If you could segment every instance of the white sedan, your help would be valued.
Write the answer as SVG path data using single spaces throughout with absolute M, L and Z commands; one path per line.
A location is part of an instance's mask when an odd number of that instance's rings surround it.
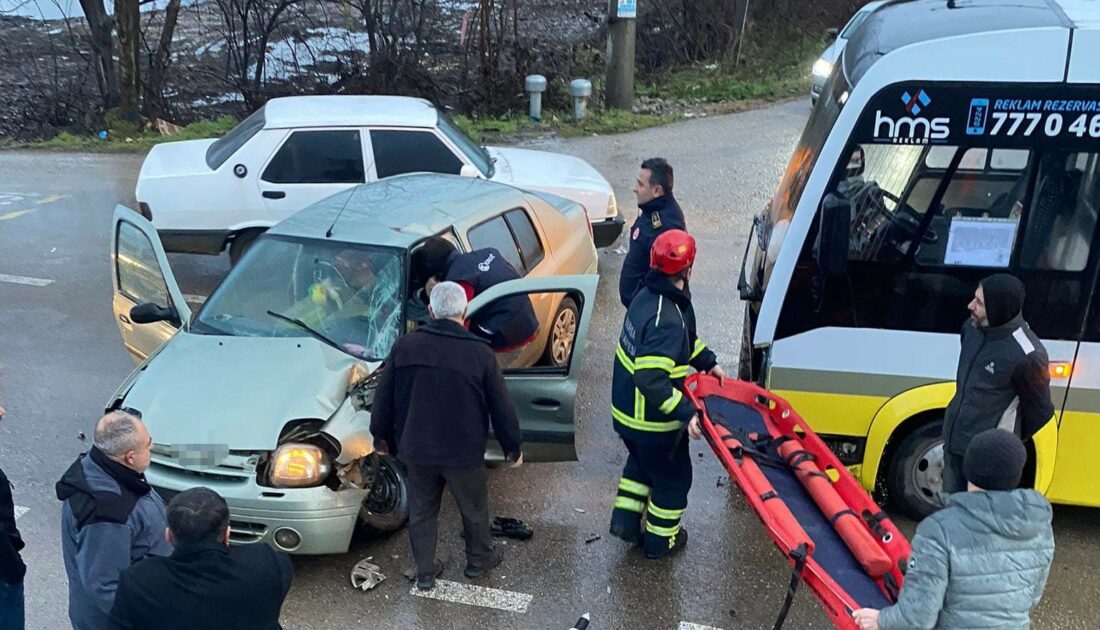
M 488 179 L 528 190 L 553 193 L 581 204 L 587 212 L 597 248 L 614 243 L 624 226 L 611 185 L 596 169 L 580 158 L 547 152 L 479 146 L 455 126 L 427 100 L 393 96 L 302 96 L 272 99 L 222 138 L 164 143 L 153 148 L 142 165 L 135 192 L 141 214 L 152 221 L 168 251 L 217 255 L 228 247 L 235 263 L 260 233 L 308 205 L 354 185 L 410 172 L 436 172 Z
M 823 89 L 826 82 L 852 34 L 875 9 L 884 4 L 884 0 L 875 0 L 866 4 L 858 10 L 844 27 L 840 30 L 834 28 L 828 29 L 828 35 L 834 38 L 833 42 L 828 46 L 813 66 L 811 76 L 811 104 L 815 104 Z

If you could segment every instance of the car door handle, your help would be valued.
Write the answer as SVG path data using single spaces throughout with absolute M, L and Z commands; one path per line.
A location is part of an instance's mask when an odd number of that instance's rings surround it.
M 282 199 L 286 197 L 286 193 L 284 191 L 266 190 L 262 192 L 262 197 L 270 199 Z
M 131 322 L 131 321 L 127 315 L 123 314 L 119 314 L 118 317 L 120 321 L 130 326 Z
M 531 406 L 539 409 L 554 410 L 561 408 L 561 402 L 555 399 L 541 398 L 536 398 L 531 401 Z

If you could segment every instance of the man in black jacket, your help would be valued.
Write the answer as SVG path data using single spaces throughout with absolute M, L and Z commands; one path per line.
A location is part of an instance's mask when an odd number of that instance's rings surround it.
M 24 626 L 24 603 L 23 580 L 26 568 L 18 552 L 25 546 L 16 525 L 11 483 L 0 468 L 0 630 L 22 630 Z M 0 406 L 0 420 L 2 420 L 5 412 L 4 408 Z
M 673 195 L 674 172 L 672 168 L 664 158 L 651 158 L 643 161 L 633 189 L 641 212 L 631 227 L 629 248 L 620 273 L 619 288 L 620 302 L 628 308 L 633 297 L 644 284 L 645 275 L 649 272 L 650 252 L 656 237 L 670 229 L 687 230 L 684 215 Z
M 1025 294 L 1024 285 L 1011 274 L 996 274 L 982 280 L 969 307 L 970 317 L 962 328 L 956 392 L 946 411 L 944 425 L 945 453 L 943 483 L 945 495 L 965 491 L 966 483 L 963 473 L 963 459 L 972 438 L 983 431 L 994 428 L 1006 429 L 1026 441 L 1052 418 L 1054 410 L 1050 395 L 1048 358 L 1045 348 L 1023 319 L 1022 310 Z
M 484 248 L 461 254 L 449 240 L 439 237 L 428 238 L 412 255 L 412 266 L 417 282 L 424 282 L 423 295 L 429 296 L 437 283 L 447 281 L 455 282 L 464 289 L 467 302 L 484 291 L 500 283 L 521 278 L 519 273 L 496 248 Z M 519 349 L 534 340 L 537 335 L 539 323 L 530 299 L 522 294 L 500 299 L 482 309 L 470 320 L 469 331 L 487 341 L 496 353 L 505 353 Z
M 169 503 L 167 538 L 175 547 L 171 556 L 147 558 L 122 572 L 110 617 L 110 629 L 125 630 L 156 628 L 160 630 L 269 630 L 278 629 L 280 609 L 291 585 L 293 569 L 288 556 L 263 544 L 229 547 L 229 513 L 225 500 L 209 488 L 199 487 L 183 491 Z
M 484 460 L 489 424 L 508 459 L 518 466 L 522 461 L 520 427 L 499 366 L 487 342 L 463 328 L 467 303 L 465 289 L 453 282 L 441 282 L 432 289 L 429 310 L 433 320 L 396 342 L 383 368 L 372 409 L 371 431 L 378 451 L 395 455 L 408 469 L 410 504 L 409 532 L 419 590 L 430 590 L 443 567 L 435 557 L 440 502 L 444 485 L 448 486 L 462 515 L 467 563 L 464 574 L 471 579 L 482 576 L 502 561 L 502 555 L 491 543 L 487 497 L 487 476 Z

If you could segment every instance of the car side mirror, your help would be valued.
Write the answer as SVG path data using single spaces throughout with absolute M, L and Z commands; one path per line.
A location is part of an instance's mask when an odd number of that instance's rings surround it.
M 459 175 L 465 177 L 478 178 L 482 177 L 482 173 L 474 166 L 470 164 L 463 164 L 460 170 Z
M 834 27 L 826 30 L 826 36 L 831 39 L 836 39 L 839 34 L 839 29 Z
M 130 311 L 130 318 L 134 323 L 141 324 L 147 324 L 162 321 L 166 321 L 177 324 L 180 320 L 177 310 L 173 306 L 161 307 L 154 303 L 144 303 L 133 307 Z
M 846 198 L 830 193 L 823 200 L 819 217 L 819 227 L 818 244 L 816 256 L 818 267 L 826 278 L 846 275 L 849 249 L 849 238 L 851 219 L 851 202 Z

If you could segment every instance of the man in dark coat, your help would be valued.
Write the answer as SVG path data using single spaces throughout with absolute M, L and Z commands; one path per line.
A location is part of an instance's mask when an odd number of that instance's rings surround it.
M 279 613 L 292 581 L 293 568 L 287 555 L 263 544 L 229 547 L 229 512 L 225 500 L 209 488 L 199 487 L 180 492 L 169 504 L 167 538 L 175 547 L 171 557 L 149 558 L 123 571 L 110 615 L 110 628 L 120 630 L 155 628 L 162 630 L 279 630 Z
M 0 468 L 0 630 L 22 630 L 25 626 L 23 580 L 26 568 L 19 553 L 24 544 L 17 528 L 11 483 Z M 0 420 L 2 420 L 5 412 L 4 408 L 0 406 Z
M 487 503 L 487 476 L 484 460 L 490 423 L 506 457 L 517 466 L 522 462 L 520 427 L 499 366 L 487 342 L 463 328 L 467 303 L 465 290 L 454 282 L 441 282 L 432 289 L 429 308 L 432 320 L 397 341 L 384 365 L 372 408 L 371 431 L 378 451 L 395 455 L 408 469 L 410 504 L 409 536 L 416 567 L 417 588 L 429 591 L 444 568 L 435 557 L 440 502 L 444 485 L 449 487 L 462 516 L 467 557 L 466 577 L 480 577 L 501 562 L 501 552 L 492 546 Z
M 113 411 L 100 418 L 94 430 L 94 445 L 88 453 L 80 455 L 56 484 L 56 496 L 64 502 L 61 513 L 62 550 L 69 588 L 69 618 L 75 630 L 98 630 L 106 628 L 120 573 L 133 564 L 149 556 L 168 556 L 173 549 L 163 536 L 167 525 L 165 504 L 158 494 L 146 481 L 144 473 L 150 465 L 152 438 L 140 418 L 123 411 Z
M 664 158 L 650 158 L 642 163 L 634 188 L 640 212 L 629 232 L 629 248 L 620 273 L 619 288 L 620 302 L 628 308 L 633 297 L 643 285 L 649 270 L 651 248 L 657 236 L 671 229 L 686 230 L 684 214 L 673 195 L 674 172 Z
M 461 254 L 449 240 L 439 237 L 428 238 L 412 255 L 412 268 L 417 281 L 425 284 L 423 294 L 427 299 L 438 282 L 449 281 L 456 283 L 464 289 L 468 301 L 496 284 L 521 278 L 518 272 L 495 248 L 484 248 Z M 537 336 L 539 323 L 530 300 L 526 295 L 515 295 L 497 300 L 480 311 L 469 322 L 469 331 L 486 340 L 495 352 L 504 353 L 516 350 L 533 341 Z
M 1026 440 L 1045 425 L 1054 415 L 1049 386 L 1050 380 L 1047 351 L 1023 318 L 1024 285 L 1011 274 L 995 274 L 981 281 L 969 306 L 970 317 L 962 328 L 956 392 L 946 411 L 943 434 L 945 441 L 945 467 L 943 477 L 944 495 L 964 491 L 966 483 L 962 473 L 963 458 L 972 438 L 983 431 L 993 428 L 1002 428 Z

